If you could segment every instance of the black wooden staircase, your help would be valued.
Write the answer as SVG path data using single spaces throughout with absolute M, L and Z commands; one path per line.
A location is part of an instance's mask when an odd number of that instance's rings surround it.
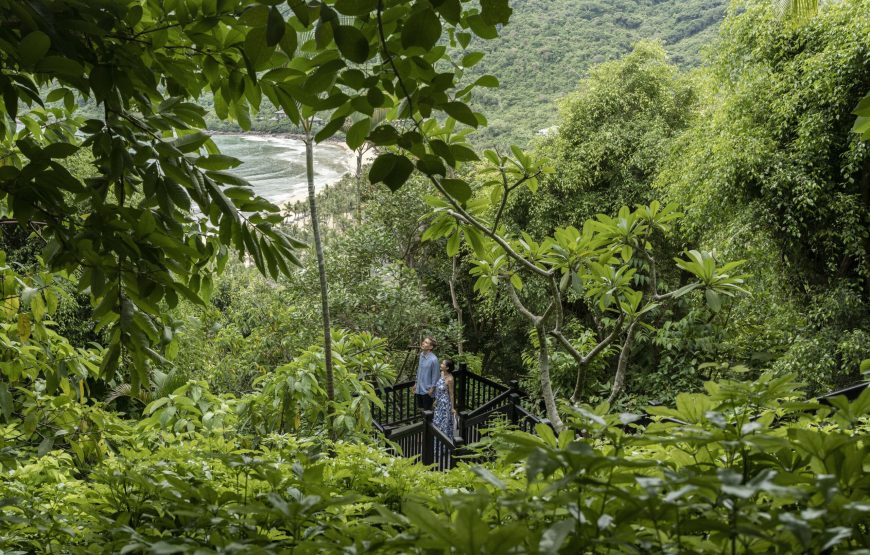
M 508 423 L 528 432 L 533 431 L 536 424 L 548 421 L 539 418 L 523 407 L 522 402 L 527 396 L 520 390 L 515 380 L 506 386 L 472 372 L 461 363 L 458 370 L 453 373 L 455 398 L 458 417 L 458 432 L 455 438 L 449 437 L 433 425 L 433 411 L 419 411 L 416 406 L 413 389 L 414 381 L 409 381 L 376 390 L 385 408 L 373 408 L 374 425 L 386 438 L 396 444 L 404 457 L 417 458 L 425 465 L 433 465 L 440 470 L 452 469 L 466 452 L 465 446 L 480 440 L 482 431 L 498 422 Z
M 433 421 L 434 411 L 419 411 L 416 406 L 413 388 L 415 382 L 409 381 L 376 390 L 385 408 L 373 407 L 373 419 L 375 428 L 398 447 L 397 455 L 417 459 L 425 465 L 432 465 L 440 471 L 455 467 L 458 461 L 469 457 L 469 452 L 465 447 L 480 440 L 482 431 L 498 422 L 510 424 L 526 432 L 533 432 L 536 424 L 543 423 L 550 424 L 547 419 L 540 418 L 522 406 L 522 401 L 528 397 L 518 386 L 516 380 L 505 386 L 468 370 L 461 362 L 459 369 L 453 374 L 458 418 L 458 433 L 452 439 L 435 427 Z M 850 401 L 855 400 L 869 386 L 870 382 L 863 382 L 852 386 L 819 396 L 815 399 L 822 405 L 830 405 L 830 398 L 843 395 Z M 650 415 L 646 414 L 631 427 L 645 426 L 654 420 Z M 666 418 L 662 421 L 686 424 L 673 418 Z

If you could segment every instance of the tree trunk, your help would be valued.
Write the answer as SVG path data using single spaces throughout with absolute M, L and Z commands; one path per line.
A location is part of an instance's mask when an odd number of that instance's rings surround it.
M 328 299 L 328 287 L 323 250 L 317 214 L 316 199 L 314 182 L 313 139 L 309 130 L 306 134 L 305 142 L 306 150 L 306 168 L 308 191 L 309 208 L 319 275 L 321 295 L 324 342 L 324 355 L 326 375 L 326 390 L 330 405 L 327 410 L 327 425 L 330 435 L 334 440 L 334 430 L 332 424 L 333 404 L 335 400 L 333 368 L 331 341 L 331 326 Z
M 615 375 L 611 393 L 607 401 L 612 404 L 619 394 L 624 386 L 627 364 L 631 347 L 632 346 L 634 330 L 637 323 L 636 321 L 630 324 L 627 333 L 626 338 L 621 350 L 618 362 L 617 370 Z
M 449 282 L 449 286 L 453 308 L 456 313 L 459 332 L 457 340 L 457 353 L 462 356 L 463 353 L 463 336 L 464 332 L 463 325 L 463 313 L 457 298 L 455 283 L 456 285 L 457 266 L 458 256 L 454 256 L 452 260 L 452 273 Z
M 870 154 L 863 163 L 863 174 L 861 182 L 861 191 L 866 214 L 870 209 Z M 865 264 L 870 255 L 870 236 L 865 236 L 864 241 L 864 248 Z M 865 283 L 864 300 L 870 298 L 870 276 L 865 276 Z
M 543 325 L 537 325 L 536 330 L 538 335 L 539 345 L 539 351 L 538 356 L 540 380 L 542 395 L 544 400 L 547 417 L 553 425 L 558 434 L 564 429 L 564 425 L 559 416 L 552 388 L 550 373 L 550 359 L 546 333 Z
M 356 171 L 355 175 L 356 195 L 356 215 L 357 223 L 360 223 L 362 219 L 361 212 L 361 197 L 362 175 L 362 162 L 365 151 L 361 148 L 356 150 Z
M 547 339 L 548 335 L 545 330 L 545 317 L 536 316 L 523 305 L 514 286 L 508 283 L 507 287 L 510 299 L 519 312 L 532 323 L 538 335 L 539 345 L 538 351 L 539 377 L 541 388 L 541 393 L 544 401 L 547 417 L 558 433 L 564 429 L 564 425 L 559 416 L 552 388 L 550 373 L 550 360 Z

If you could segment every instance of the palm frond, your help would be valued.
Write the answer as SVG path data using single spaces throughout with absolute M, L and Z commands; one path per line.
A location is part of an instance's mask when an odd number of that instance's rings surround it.
M 129 397 L 132 390 L 130 383 L 122 383 L 112 389 L 108 395 L 104 398 L 104 402 L 108 404 L 122 397 Z
M 142 389 L 134 396 L 131 384 L 127 383 L 120 384 L 113 388 L 104 399 L 104 403 L 108 404 L 123 397 L 127 397 L 131 399 L 135 399 L 146 405 L 155 399 L 167 396 L 183 385 L 187 383 L 187 377 L 173 369 L 169 372 L 165 373 L 159 370 L 153 370 L 151 378 L 150 390 Z
M 167 373 L 155 370 L 152 375 L 152 394 L 155 399 L 167 396 L 187 383 L 188 378 L 174 369 Z
M 154 398 L 151 392 L 146 390 L 140 389 L 137 395 L 133 395 L 131 383 L 122 383 L 112 389 L 104 399 L 104 403 L 108 404 L 121 398 L 125 397 L 136 400 L 145 405 L 151 402 Z
M 813 17 L 818 13 L 821 2 L 820 0 L 773 0 L 774 4 L 774 8 L 778 16 L 784 20 L 797 24 L 804 23 Z

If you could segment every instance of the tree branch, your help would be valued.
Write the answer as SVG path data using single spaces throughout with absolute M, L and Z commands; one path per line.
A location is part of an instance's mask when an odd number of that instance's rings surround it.
M 508 284 L 508 290 L 511 300 L 519 312 L 531 322 L 536 327 L 542 318 L 542 317 L 534 314 L 524 306 L 517 293 L 515 288 L 512 285 Z
M 620 354 L 616 373 L 615 375 L 611 393 L 607 401 L 612 404 L 623 388 L 625 379 L 627 364 L 633 340 L 634 330 L 639 321 L 635 320 L 629 326 Z
M 501 217 L 507 202 L 510 191 L 511 190 L 508 185 L 507 175 L 503 167 L 499 168 L 502 179 L 503 190 L 502 194 L 501 203 L 494 220 L 492 227 L 492 232 L 495 233 L 497 229 L 499 221 Z
M 552 275 L 553 272 L 545 270 L 528 261 L 518 253 L 499 235 L 490 231 L 489 229 L 468 213 L 450 196 L 437 180 L 431 176 L 427 176 L 430 181 L 455 209 L 446 211 L 448 214 L 458 220 L 477 228 L 497 243 L 508 255 L 527 269 L 537 275 L 546 278 Z
M 641 252 L 643 257 L 648 261 L 650 268 L 649 276 L 650 280 L 650 285 L 651 297 L 654 301 L 661 300 L 658 294 L 657 283 L 657 268 L 655 259 L 644 249 L 639 249 Z
M 578 403 L 582 397 L 586 379 L 586 366 L 608 346 L 614 341 L 621 329 L 624 319 L 624 315 L 620 315 L 611 333 L 597 344 L 586 355 L 582 355 L 570 342 L 559 329 L 551 330 L 550 334 L 558 340 L 575 360 L 578 364 L 577 376 L 574 391 L 571 398 L 572 403 Z
M 383 54 L 392 69 L 408 103 L 409 117 L 414 123 L 415 127 L 419 129 L 420 126 L 414 117 L 413 101 L 407 88 L 403 81 L 391 54 L 387 46 L 386 38 L 384 33 L 382 17 L 383 7 L 383 0 L 378 0 L 376 15 L 377 19 L 379 37 L 382 47 Z M 422 137 L 427 136 L 421 132 Z

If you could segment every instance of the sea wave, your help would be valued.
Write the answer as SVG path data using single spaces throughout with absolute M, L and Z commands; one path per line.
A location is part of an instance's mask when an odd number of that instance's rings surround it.
M 249 181 L 258 194 L 278 204 L 304 199 L 307 195 L 307 185 L 305 163 L 305 145 L 301 140 L 290 137 L 269 135 L 231 134 L 223 134 L 212 137 L 223 153 L 241 159 L 242 165 L 230 171 Z M 328 185 L 336 182 L 345 174 L 353 171 L 355 164 L 354 154 L 341 144 L 327 144 L 315 145 L 314 156 L 314 174 L 315 190 L 319 191 Z

